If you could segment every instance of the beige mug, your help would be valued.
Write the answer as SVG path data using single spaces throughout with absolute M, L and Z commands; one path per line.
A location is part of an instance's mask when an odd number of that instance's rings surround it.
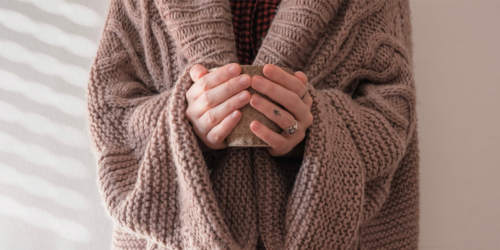
M 240 109 L 242 117 L 238 123 L 226 138 L 225 140 L 229 147 L 270 147 L 269 145 L 253 133 L 250 128 L 250 123 L 255 120 L 260 122 L 273 131 L 277 133 L 281 133 L 282 129 L 275 123 L 268 118 L 262 113 L 254 108 L 249 104 L 247 104 Z M 263 70 L 264 65 L 241 65 L 241 74 L 247 74 L 251 77 L 256 75 L 264 77 Z M 284 109 L 282 105 L 272 100 L 265 95 L 249 87 L 247 90 L 252 94 L 257 94 L 275 104 L 279 107 Z M 281 67 L 285 71 L 293 75 L 294 72 L 290 69 Z M 209 69 L 209 73 L 218 69 L 218 68 Z

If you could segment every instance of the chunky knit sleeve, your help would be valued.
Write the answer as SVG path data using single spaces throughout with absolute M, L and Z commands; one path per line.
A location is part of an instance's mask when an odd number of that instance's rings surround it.
M 324 111 L 341 119 L 344 130 L 349 133 L 351 139 L 355 146 L 356 151 L 363 163 L 366 181 L 370 181 L 394 170 L 405 154 L 407 146 L 413 138 L 416 124 L 415 103 L 415 93 L 411 71 L 409 64 L 405 63 L 403 57 L 393 51 L 387 51 L 393 59 L 392 69 L 394 77 L 387 82 L 373 80 L 360 83 L 354 94 L 347 93 L 341 90 L 332 88 L 317 90 L 318 99 L 326 100 L 327 107 Z M 337 127 L 329 127 L 333 130 L 340 129 Z
M 321 236 L 312 234 L 325 226 L 332 235 L 333 242 L 325 243 L 330 246 L 339 246 L 352 243 L 343 241 L 354 237 L 360 249 L 418 249 L 419 221 L 418 160 L 418 141 L 416 129 L 415 93 L 412 76 L 409 66 L 398 53 L 391 51 L 392 57 L 397 59 L 393 65 L 398 68 L 394 78 L 388 82 L 381 80 L 361 83 L 355 95 L 335 88 L 315 89 L 311 86 L 311 95 L 315 101 L 312 110 L 315 121 L 307 134 L 306 146 L 304 156 L 303 171 L 318 179 L 323 179 L 326 183 L 311 188 L 310 192 L 319 195 L 312 201 L 313 207 L 303 207 L 313 213 L 309 230 L 302 238 L 320 242 Z M 317 165 L 317 174 L 304 166 Z M 298 217 L 290 217 L 287 223 L 294 225 Z M 325 221 L 326 224 L 319 223 L 315 225 L 311 222 Z M 289 200 L 296 200 L 293 195 Z
M 98 183 L 106 210 L 117 226 L 129 232 L 156 243 L 178 245 L 180 235 L 177 216 L 176 183 L 167 177 L 175 177 L 175 170 L 172 166 L 168 145 L 170 140 L 167 116 L 172 90 L 154 67 L 169 66 L 164 61 L 154 62 L 160 57 L 152 58 L 148 47 L 155 45 L 147 40 L 140 40 L 132 19 L 136 13 L 127 13 L 121 1 L 111 1 L 110 10 L 101 39 L 96 58 L 92 67 L 87 89 L 89 128 L 98 165 Z M 162 44 L 162 48 L 154 51 L 162 53 L 168 44 Z M 169 54 L 162 54 L 163 60 L 168 58 Z M 155 25 L 152 21 L 147 25 Z
M 417 145 L 415 98 L 415 90 L 413 84 L 413 78 L 409 66 L 400 55 L 392 52 L 392 56 L 400 59 L 392 64 L 398 68 L 396 76 L 388 82 L 379 81 L 365 82 L 360 84 L 354 96 L 337 89 L 324 89 L 315 91 L 317 99 L 321 99 L 319 106 L 321 113 L 326 115 L 320 117 L 326 125 L 326 136 L 330 136 L 343 140 L 347 140 L 340 144 L 326 146 L 342 147 L 342 150 L 352 152 L 350 160 L 359 166 L 362 174 L 356 181 L 363 181 L 358 183 L 364 189 L 363 195 L 358 197 L 362 205 L 359 216 L 361 225 L 372 224 L 371 228 L 377 237 L 376 242 L 382 248 L 386 247 L 388 242 L 402 240 L 411 237 L 411 243 L 416 248 L 418 232 L 418 162 L 414 153 L 418 150 Z M 374 239 L 362 237 L 360 239 L 373 243 Z M 373 217 L 381 221 L 376 222 Z M 385 238 L 384 242 L 377 242 Z M 378 249 L 371 245 L 371 249 Z M 379 232 L 382 228 L 384 233 Z M 345 153 L 344 157 L 350 154 Z
M 111 0 L 109 10 L 95 60 L 92 67 L 87 91 L 89 130 L 97 160 L 98 183 L 105 209 L 114 222 L 116 234 L 114 244 L 129 249 L 145 249 L 142 244 L 148 244 L 147 249 L 165 248 L 174 249 L 191 249 L 192 244 L 202 247 L 219 242 L 208 234 L 219 233 L 209 228 L 214 226 L 213 218 L 202 215 L 214 211 L 213 192 L 208 193 L 212 200 L 200 196 L 197 192 L 209 192 L 211 187 L 206 164 L 189 121 L 185 117 L 187 102 L 185 98 L 186 90 L 193 84 L 188 71 L 194 63 L 190 58 L 194 58 L 208 67 L 218 67 L 237 60 L 231 33 L 216 28 L 206 32 L 220 31 L 224 35 L 207 44 L 225 48 L 227 53 L 211 53 L 212 57 L 199 55 L 203 47 L 180 50 L 182 44 L 175 40 L 181 36 L 192 41 L 194 32 L 181 29 L 167 19 L 162 18 L 158 9 L 161 4 L 156 1 Z M 172 15 L 180 18 L 183 26 L 189 19 L 184 16 Z M 215 25 L 220 26 L 223 21 L 217 21 L 216 16 L 212 16 Z M 216 10 L 221 15 L 229 15 L 228 11 Z M 194 174 L 199 177 L 190 177 Z
M 316 98 L 324 100 L 324 103 L 318 104 L 322 114 L 322 123 L 327 124 L 324 136 L 337 137 L 324 147 L 336 147 L 344 152 L 334 162 L 341 164 L 350 162 L 350 165 L 345 165 L 338 169 L 344 182 L 356 186 L 357 192 L 345 192 L 348 203 L 342 204 L 352 209 L 350 214 L 354 229 L 359 227 L 359 246 L 363 249 L 418 249 L 419 225 L 418 156 L 418 141 L 416 129 L 415 94 L 412 75 L 403 73 L 402 78 L 387 83 L 375 82 L 367 82 L 359 87 L 359 96 L 353 98 L 350 94 L 334 89 L 327 89 L 316 91 Z M 404 69 L 405 63 L 395 64 Z M 355 166 L 358 169 L 347 169 Z M 353 209 L 359 205 L 359 210 Z M 337 167 L 334 163 L 331 167 Z
M 88 87 L 88 106 L 92 131 L 91 135 L 96 149 L 101 152 L 116 146 L 128 148 L 139 152 L 147 146 L 156 127 L 160 125 L 165 118 L 165 114 L 171 90 L 167 89 L 160 92 L 145 85 L 140 76 L 139 66 L 133 62 L 135 58 L 128 53 L 123 45 L 111 31 L 105 31 L 100 49 L 106 48 L 108 57 L 97 57 L 92 67 Z
M 358 232 L 359 249 L 418 249 L 419 219 L 418 151 L 416 104 L 416 95 L 413 72 L 411 34 L 408 6 L 402 6 L 400 14 L 395 22 L 406 29 L 398 30 L 383 29 L 385 24 L 394 20 L 378 19 L 386 9 L 376 13 L 353 28 L 352 33 L 358 34 L 356 39 L 345 41 L 345 46 L 351 46 L 351 55 L 347 56 L 332 73 L 334 79 L 339 79 L 332 88 L 329 82 L 314 90 L 314 98 L 317 104 L 315 112 L 321 124 L 325 129 L 322 136 L 334 139 L 327 140 L 325 147 L 336 159 L 330 161 L 344 183 L 344 205 L 334 209 L 349 216 L 343 223 L 352 223 L 353 229 Z M 312 141 L 309 149 L 315 148 Z
M 295 190 L 305 190 L 314 195 L 301 203 L 293 203 L 302 196 L 292 193 L 287 208 L 308 210 L 307 216 L 292 214 L 286 220 L 290 227 L 308 225 L 307 230 L 301 231 L 301 235 L 289 235 L 292 239 L 297 238 L 314 242 L 323 242 L 322 248 L 340 248 L 349 244 L 354 249 L 418 249 L 419 221 L 418 150 L 416 102 L 416 95 L 413 72 L 410 20 L 407 1 L 352 1 L 349 8 L 339 10 L 338 19 L 334 19 L 330 28 L 311 62 L 304 71 L 311 80 L 309 86 L 314 103 L 311 109 L 315 121 L 308 130 L 303 164 L 297 179 L 307 181 L 296 183 Z M 331 239 L 325 242 L 322 235 L 313 232 L 324 231 L 331 235 Z M 291 240 L 291 246 L 300 240 Z M 351 239 L 357 240 L 352 246 Z

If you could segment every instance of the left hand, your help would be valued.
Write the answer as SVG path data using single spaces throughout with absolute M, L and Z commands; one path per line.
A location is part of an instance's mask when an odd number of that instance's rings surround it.
M 278 106 L 254 93 L 250 100 L 250 105 L 262 113 L 268 118 L 277 124 L 283 131 L 279 134 L 266 127 L 265 125 L 257 121 L 252 121 L 250 128 L 254 134 L 271 146 L 267 151 L 273 156 L 281 156 L 287 154 L 305 138 L 306 131 L 313 121 L 313 116 L 310 111 L 313 100 L 308 93 L 302 100 L 301 98 L 306 91 L 308 79 L 304 73 L 299 71 L 292 75 L 280 68 L 272 64 L 268 64 L 263 68 L 263 72 L 267 79 L 259 76 L 252 77 L 252 81 L 251 87 L 261 93 L 283 106 L 286 110 L 279 108 Z M 295 124 L 296 119 L 298 123 L 298 127 L 294 134 L 287 134 L 284 129 Z

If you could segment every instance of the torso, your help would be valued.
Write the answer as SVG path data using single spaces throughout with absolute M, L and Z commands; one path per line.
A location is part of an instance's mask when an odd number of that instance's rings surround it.
M 241 65 L 250 65 L 252 64 L 265 36 L 276 13 L 281 0 L 246 0 L 238 1 L 230 0 L 231 11 L 233 16 L 233 29 L 235 38 L 238 60 Z M 260 235 L 259 234 L 256 250 L 265 250 L 265 248 Z
M 276 13 L 281 0 L 229 0 L 233 17 L 233 27 L 235 38 L 238 59 L 241 65 L 247 65 L 252 64 L 265 36 Z

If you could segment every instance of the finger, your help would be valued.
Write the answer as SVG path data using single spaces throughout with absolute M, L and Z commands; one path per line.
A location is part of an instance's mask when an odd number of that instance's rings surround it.
M 242 107 L 248 103 L 250 98 L 250 94 L 247 90 L 243 90 L 243 91 L 233 96 L 224 102 L 217 106 L 213 108 L 206 111 L 199 119 L 199 120 L 202 125 L 200 131 L 204 134 L 208 133 L 208 131 L 218 124 L 223 119 L 232 112 Z
M 190 70 L 190 74 L 192 81 L 196 83 L 201 77 L 205 75 L 209 72 L 204 66 L 200 64 L 195 64 Z M 190 86 L 190 87 L 186 93 L 186 97 L 189 105 L 190 104 L 193 103 L 195 100 L 193 93 L 196 87 L 192 87 L 194 86 L 194 84 Z
M 293 74 L 296 77 L 307 87 L 308 79 L 306 74 L 303 73 L 305 72 L 299 71 L 298 71 Z M 308 93 L 305 97 L 304 94 L 300 94 L 302 95 L 299 95 L 304 102 L 307 106 L 307 107 L 311 108 L 312 102 L 312 100 L 311 95 L 310 97 Z M 305 91 L 304 92 L 305 94 Z
M 298 71 L 294 73 L 294 76 L 301 80 L 303 84 L 307 87 L 308 81 L 308 77 L 303 72 L 299 71 Z M 310 109 L 312 105 L 312 99 L 310 95 L 308 93 L 305 97 L 304 94 L 301 94 L 300 97 L 304 97 L 302 99 Z M 304 92 L 305 94 L 305 91 Z
M 250 101 L 250 105 L 262 113 L 268 118 L 275 123 L 282 129 L 284 129 L 294 125 L 295 123 L 295 119 L 288 111 L 284 110 L 273 103 L 261 97 L 257 94 L 253 94 Z
M 190 72 L 191 79 L 195 82 L 199 80 L 201 77 L 207 73 L 208 73 L 208 71 L 203 65 L 199 64 L 195 64 L 195 65 L 191 67 Z
M 227 142 L 226 144 L 225 139 L 238 123 L 241 118 L 241 111 L 235 109 L 231 114 L 226 116 L 222 121 L 211 129 L 208 133 L 206 137 L 209 143 L 213 144 L 217 148 L 223 148 L 227 147 Z
M 272 149 L 276 151 L 278 155 L 283 155 L 290 151 L 293 145 L 290 145 L 290 140 L 266 127 L 265 125 L 257 121 L 252 121 L 250 124 L 250 128 L 254 134 L 268 144 Z
M 271 155 L 276 156 L 281 156 L 288 153 L 292 150 L 300 143 L 301 143 L 304 138 L 305 138 L 306 134 L 304 130 L 300 131 L 298 130 L 292 135 L 296 135 L 294 137 L 290 137 L 288 140 L 289 147 L 285 150 L 283 151 L 277 152 L 275 149 L 271 148 L 268 150 Z M 289 134 L 284 131 L 283 130 L 280 134 L 285 137 L 287 137 Z
M 199 117 L 205 113 L 208 110 L 219 105 L 219 104 L 245 89 L 249 88 L 251 83 L 251 78 L 245 74 L 231 79 L 223 84 L 204 92 L 194 103 L 193 114 L 194 116 Z
M 296 95 L 300 97 L 304 94 L 306 90 L 306 86 L 302 82 L 302 81 L 293 75 L 288 73 L 279 67 L 271 64 L 266 64 L 263 69 L 263 74 L 264 72 L 265 77 L 274 82 L 295 93 Z
M 241 68 L 239 64 L 234 63 L 228 64 L 204 75 L 196 81 L 193 85 L 189 90 L 189 94 L 188 98 L 191 98 L 195 100 L 199 98 L 201 94 L 208 90 L 213 88 L 237 76 L 241 73 Z
M 252 88 L 268 97 L 272 100 L 281 105 L 289 112 L 299 121 L 304 121 L 309 110 L 308 106 L 303 102 L 297 94 L 287 89 L 282 86 L 267 79 L 259 76 L 253 76 L 251 84 Z M 302 83 L 299 84 L 303 85 Z
M 298 71 L 294 73 L 294 76 L 298 78 L 304 85 L 307 85 L 308 81 L 308 77 L 302 72 L 300 71 Z

